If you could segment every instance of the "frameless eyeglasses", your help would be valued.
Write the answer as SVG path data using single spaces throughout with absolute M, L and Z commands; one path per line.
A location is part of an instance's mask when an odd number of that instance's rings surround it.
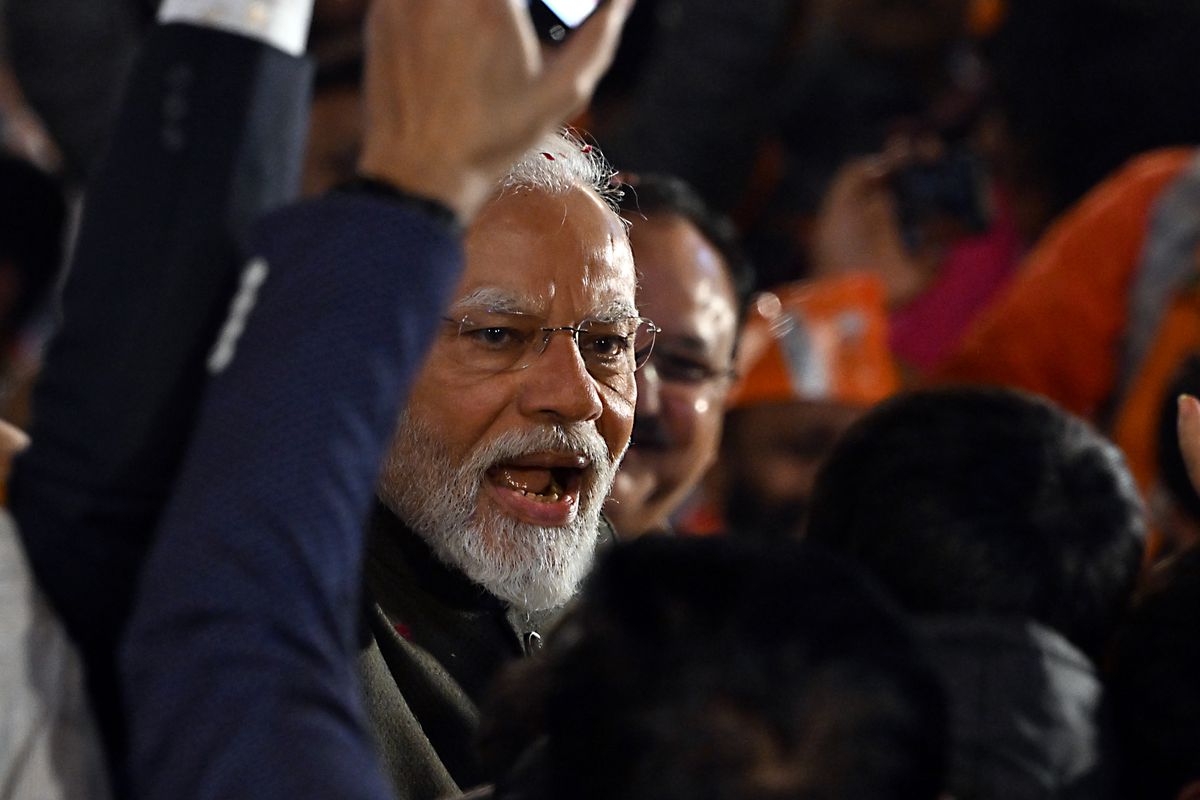
M 458 318 L 444 317 L 443 321 L 456 328 L 452 343 L 452 357 L 466 368 L 482 372 L 495 373 L 526 368 L 544 352 L 554 334 L 567 333 L 573 340 L 589 373 L 596 378 L 630 375 L 643 365 L 650 356 L 658 329 L 650 319 L 632 316 L 609 319 L 586 319 L 575 325 L 546 327 L 542 318 L 529 314 L 481 309 L 470 311 Z

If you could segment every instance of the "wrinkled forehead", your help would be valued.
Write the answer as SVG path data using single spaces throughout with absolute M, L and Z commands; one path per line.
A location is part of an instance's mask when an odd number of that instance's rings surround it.
M 488 203 L 468 232 L 466 240 L 466 266 L 451 308 L 486 307 L 547 317 L 558 316 L 574 318 L 632 315 L 636 309 L 636 281 L 632 255 L 623 222 L 595 193 L 581 188 L 554 194 L 541 190 L 513 189 Z

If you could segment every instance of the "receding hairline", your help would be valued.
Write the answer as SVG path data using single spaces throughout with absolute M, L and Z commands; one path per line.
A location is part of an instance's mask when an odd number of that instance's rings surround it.
M 622 192 L 613 182 L 616 172 L 597 146 L 587 143 L 572 129 L 564 128 L 548 134 L 518 158 L 496 185 L 495 197 L 499 198 L 515 189 L 539 189 L 553 195 L 565 194 L 576 188 L 589 190 L 626 226 L 626 220 L 619 214 L 619 202 Z

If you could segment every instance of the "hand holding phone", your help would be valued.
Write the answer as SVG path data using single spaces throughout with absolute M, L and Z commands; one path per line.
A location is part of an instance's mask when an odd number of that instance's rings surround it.
M 550 55 L 538 43 L 527 9 L 518 1 L 473 3 L 474 13 L 463 15 L 462 4 L 438 0 L 373 0 L 366 28 L 365 112 L 366 126 L 358 173 L 443 204 L 455 211 L 465 224 L 494 191 L 494 183 L 521 153 L 536 143 L 539 137 L 581 110 L 615 54 L 621 30 L 634 0 L 606 0 L 576 35 Z
M 914 250 L 921 244 L 921 227 L 936 216 L 955 221 L 966 233 L 979 234 L 987 230 L 992 218 L 990 181 L 985 163 L 979 155 L 964 147 L 951 148 L 936 160 L 911 162 L 897 171 L 892 178 L 898 214 L 907 243 Z

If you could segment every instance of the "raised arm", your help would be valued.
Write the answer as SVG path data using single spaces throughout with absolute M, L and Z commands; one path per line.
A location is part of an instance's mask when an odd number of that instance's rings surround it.
M 109 149 L 89 188 L 82 225 L 61 302 L 61 324 L 51 344 L 34 400 L 31 447 L 16 461 L 9 500 L 37 578 L 83 654 L 101 727 L 117 760 L 122 739 L 115 690 L 114 649 L 126 619 L 138 570 L 181 459 L 205 380 L 204 361 L 241 269 L 240 242 L 254 218 L 295 198 L 310 84 L 310 65 L 266 41 L 180 22 L 152 29 L 138 57 Z
M 464 223 L 484 200 L 508 162 L 585 99 L 611 57 L 629 2 L 614 0 L 551 61 L 543 58 L 521 1 L 475 2 L 469 15 L 446 0 L 379 0 L 369 18 L 367 140 L 361 170 L 398 192 L 375 198 L 340 193 L 272 216 L 258 229 L 244 297 L 223 338 L 190 450 L 146 568 L 123 657 L 125 694 L 132 735 L 132 774 L 140 798 L 306 797 L 389 797 L 361 708 L 354 668 L 364 522 L 381 456 L 408 386 L 462 261 L 450 215 Z

